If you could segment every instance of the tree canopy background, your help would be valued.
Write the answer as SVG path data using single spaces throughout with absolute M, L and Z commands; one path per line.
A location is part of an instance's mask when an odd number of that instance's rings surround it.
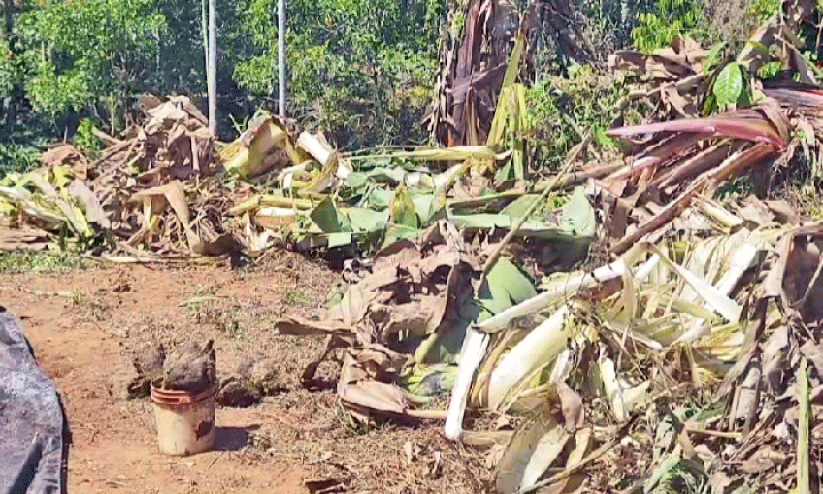
M 47 143 L 66 138 L 89 151 L 99 145 L 92 129 L 96 127 L 115 136 L 127 127 L 140 94 L 186 94 L 205 110 L 204 0 L 2 0 L 3 23 L 0 41 L 0 167 L 5 170 L 26 168 Z M 427 142 L 429 135 L 421 122 L 432 101 L 437 72 L 447 34 L 460 36 L 469 2 L 428 0 L 288 0 L 287 9 L 288 114 L 306 125 L 322 128 L 338 146 L 348 149 Z M 556 47 L 548 41 L 534 64 L 535 116 L 543 122 L 557 116 L 562 96 L 549 78 L 596 72 L 612 50 L 632 46 L 648 51 L 664 45 L 683 31 L 710 41 L 731 36 L 720 29 L 748 17 L 753 19 L 777 10 L 778 0 L 741 0 L 733 3 L 714 0 L 562 0 L 571 3 L 590 46 L 591 58 L 583 71 L 556 54 Z M 222 139 L 231 139 L 256 110 L 276 108 L 277 68 L 276 0 L 218 0 L 218 132 Z M 535 135 L 547 141 L 567 141 L 569 128 L 553 129 L 556 122 L 545 122 L 549 129 Z M 594 109 L 572 118 L 593 118 L 600 110 Z M 526 8 L 526 1 L 513 2 L 512 8 Z M 584 90 L 576 96 L 593 97 Z

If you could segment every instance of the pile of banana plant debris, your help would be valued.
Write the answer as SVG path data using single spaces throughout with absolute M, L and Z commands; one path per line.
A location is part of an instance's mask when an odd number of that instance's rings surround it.
M 325 138 L 270 115 L 259 115 L 237 141 L 224 146 L 209 133 L 205 118 L 183 97 L 148 102 L 142 123 L 92 161 L 67 143 L 46 152 L 40 170 L 5 177 L 0 185 L 0 245 L 5 249 L 70 249 L 120 262 L 244 254 L 251 258 L 275 247 L 325 253 L 337 263 L 345 283 L 331 296 L 326 320 L 310 320 L 286 314 L 274 324 L 281 335 L 324 335 L 327 349 L 302 374 L 304 385 L 313 387 L 319 363 L 332 358 L 341 364 L 337 390 L 341 404 L 357 421 L 442 421 L 444 436 L 486 455 L 491 483 L 498 492 L 692 492 L 696 493 L 819 492 L 823 458 L 823 222 L 810 221 L 798 203 L 776 193 L 788 177 L 803 175 L 818 186 L 823 178 L 823 86 L 817 85 L 818 68 L 803 59 L 795 32 L 816 16 L 814 1 L 784 1 L 782 13 L 763 25 L 738 54 L 722 47 L 709 50 L 685 36 L 656 53 L 618 52 L 609 57 L 609 69 L 636 87 L 615 108 L 615 125 L 605 133 L 620 146 L 607 148 L 587 132 L 558 169 L 537 175 L 528 164 L 528 136 L 519 132 L 525 94 L 515 76 L 521 60 L 523 31 L 517 38 L 484 145 L 418 148 L 370 155 L 338 152 Z M 639 105 L 646 110 L 642 121 L 630 126 L 624 112 Z M 224 403 L 249 405 L 252 401 L 227 390 Z M 753 193 L 727 193 L 745 177 Z M 145 395 L 146 380 L 132 384 L 135 395 Z M 223 381 L 223 388 L 243 388 L 234 378 Z M 781 69 L 765 80 L 762 68 Z

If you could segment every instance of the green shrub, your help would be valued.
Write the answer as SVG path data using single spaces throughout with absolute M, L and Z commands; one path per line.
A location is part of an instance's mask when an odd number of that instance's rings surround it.
M 73 140 L 76 147 L 89 157 L 94 158 L 103 147 L 103 143 L 94 133 L 95 127 L 94 122 L 88 118 L 83 118 L 80 123 L 76 134 Z
M 562 163 L 573 146 L 580 142 L 585 133 L 591 131 L 595 142 L 600 146 L 609 148 L 615 145 L 613 140 L 605 135 L 605 130 L 613 127 L 614 108 L 617 101 L 629 91 L 623 76 L 605 76 L 589 65 L 576 65 L 569 68 L 569 77 L 551 77 L 527 90 L 527 106 L 531 109 L 530 116 L 534 135 L 529 140 L 533 148 L 533 160 L 541 168 L 553 169 Z M 639 119 L 639 113 L 630 108 L 624 113 L 628 123 Z
M 705 24 L 704 17 L 704 4 L 699 0 L 658 0 L 655 11 L 637 14 L 637 25 L 631 32 L 632 42 L 637 49 L 646 52 L 651 52 L 669 45 L 678 35 L 693 31 Z
M 286 33 L 288 75 L 287 88 L 290 106 L 309 110 L 311 119 L 344 148 L 351 149 L 379 145 L 402 144 L 426 138 L 420 126 L 424 110 L 429 103 L 435 73 L 437 69 L 440 28 L 444 20 L 444 7 L 439 1 L 399 2 L 384 0 L 296 0 L 289 5 L 289 27 Z M 275 0 L 245 0 L 237 4 L 244 23 L 248 27 L 257 52 L 237 62 L 232 77 L 245 89 L 258 96 L 277 94 L 277 32 Z
M 16 172 L 25 172 L 36 166 L 39 162 L 39 157 L 41 153 L 40 149 L 32 146 L 25 146 L 13 144 L 6 144 L 0 143 L 0 178 L 9 173 Z

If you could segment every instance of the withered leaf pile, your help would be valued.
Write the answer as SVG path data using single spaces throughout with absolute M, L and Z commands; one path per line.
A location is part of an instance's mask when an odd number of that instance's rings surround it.
M 342 403 L 361 419 L 373 416 L 432 418 L 446 415 L 445 436 L 485 450 L 498 492 L 817 492 L 823 464 L 820 445 L 823 415 L 823 304 L 823 224 L 809 221 L 785 201 L 768 196 L 772 178 L 804 165 L 820 180 L 822 90 L 787 34 L 812 18 L 814 4 L 804 1 L 784 1 L 783 12 L 755 33 L 752 41 L 777 45 L 766 59 L 749 49 L 720 56 L 685 37 L 653 55 L 622 51 L 610 58 L 611 69 L 635 73 L 642 85 L 628 97 L 649 101 L 651 123 L 613 128 L 607 134 L 620 140 L 624 160 L 576 167 L 569 176 L 584 177 L 583 195 L 595 208 L 597 245 L 605 251 L 604 259 L 584 266 L 529 270 L 534 277 L 492 276 L 498 266 L 530 265 L 522 239 L 506 246 L 505 254 L 487 274 L 489 291 L 511 295 L 483 299 L 482 271 L 500 244 L 493 230 L 482 236 L 471 228 L 479 216 L 465 222 L 447 206 L 441 256 L 434 256 L 431 245 L 407 239 L 385 245 L 364 274 L 349 269 L 350 286 L 324 322 L 284 319 L 277 324 L 282 333 L 322 333 L 330 340 L 322 360 L 333 355 L 343 364 L 338 389 Z M 717 73 L 737 63 L 753 95 L 749 103 L 708 102 Z M 493 430 L 462 430 L 466 409 L 488 410 L 501 417 Z M 801 73 L 802 83 L 779 77 L 765 83 L 756 77 L 757 69 L 777 58 L 788 74 Z M 462 119 L 443 126 L 443 139 L 483 138 Z M 756 194 L 723 196 L 721 189 L 741 176 L 753 181 Z M 448 410 L 431 410 L 425 391 L 451 389 Z M 514 205 L 506 211 L 529 212 L 516 196 L 497 193 L 496 200 Z M 558 248 L 553 238 L 538 241 Z M 459 326 L 455 345 L 448 337 Z
M 202 117 L 186 99 L 175 98 L 148 110 L 145 124 L 92 162 L 67 145 L 46 153 L 43 170 L 6 179 L 0 184 L 1 246 L 42 248 L 59 236 L 112 252 L 217 255 L 230 247 L 260 252 L 285 239 L 298 248 L 331 251 L 343 257 L 345 285 L 321 321 L 285 316 L 275 324 L 281 334 L 325 336 L 327 349 L 302 374 L 307 387 L 316 384 L 319 367 L 334 359 L 341 366 L 336 390 L 342 404 L 359 421 L 380 417 L 400 420 L 445 419 L 444 436 L 484 451 L 496 491 L 693 493 L 819 492 L 823 460 L 823 223 L 813 221 L 771 192 L 774 178 L 803 172 L 823 183 L 823 90 L 801 52 L 796 31 L 821 17 L 811 0 L 784 0 L 780 14 L 766 22 L 739 54 L 709 49 L 684 36 L 656 53 L 618 52 L 610 58 L 610 71 L 630 72 L 638 86 L 615 109 L 619 113 L 638 101 L 648 103 L 644 121 L 607 130 L 623 156 L 587 153 L 593 138 L 586 138 L 568 155 L 564 171 L 536 185 L 528 179 L 523 136 L 508 140 L 506 132 L 528 126 L 523 84 L 516 81 L 521 66 L 530 64 L 528 36 L 539 14 L 532 8 L 520 16 L 501 2 L 473 1 L 466 5 L 465 31 L 448 43 L 430 126 L 439 141 L 458 146 L 371 155 L 337 153 L 320 134 L 298 133 L 273 116 L 257 120 L 238 141 L 218 151 Z M 715 87 L 723 72 L 741 77 L 733 99 Z M 779 61 L 784 73 L 765 82 L 757 76 L 759 67 Z M 495 416 L 487 430 L 472 430 L 466 413 Z M 743 176 L 752 184 L 752 193 L 721 194 Z M 544 2 L 557 12 L 569 12 L 569 3 Z M 569 51 L 569 58 L 585 58 L 586 49 Z M 449 395 L 446 410 L 437 398 Z

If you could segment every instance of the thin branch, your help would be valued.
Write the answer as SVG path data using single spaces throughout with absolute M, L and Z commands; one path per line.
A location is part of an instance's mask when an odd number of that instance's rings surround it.
M 480 280 L 479 287 L 482 287 L 489 273 L 502 254 L 503 251 L 517 233 L 528 218 L 538 210 L 544 203 L 550 192 L 554 190 L 563 177 L 572 169 L 578 156 L 582 151 L 592 140 L 592 133 L 588 132 L 581 142 L 571 151 L 565 165 L 545 188 L 540 196 L 529 208 L 522 217 L 517 220 L 512 226 L 506 236 L 487 260 L 484 265 Z

